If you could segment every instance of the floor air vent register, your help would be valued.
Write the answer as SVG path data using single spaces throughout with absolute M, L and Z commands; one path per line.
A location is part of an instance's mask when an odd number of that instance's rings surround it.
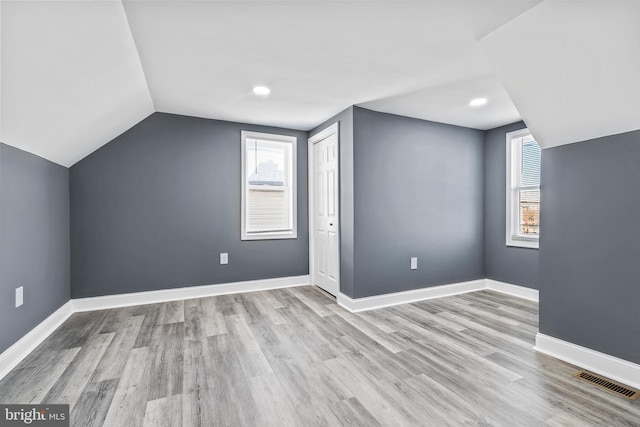
M 640 391 L 637 390 L 593 373 L 582 370 L 573 374 L 574 377 L 594 385 L 622 397 L 632 400 L 637 400 L 640 396 Z

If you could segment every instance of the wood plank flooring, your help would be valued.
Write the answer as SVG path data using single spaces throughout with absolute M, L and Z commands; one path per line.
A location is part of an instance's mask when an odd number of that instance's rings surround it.
M 537 304 L 489 291 L 485 291 L 355 314 L 338 307 L 333 299 L 315 287 L 300 287 L 75 314 L 0 382 L 0 403 L 70 403 L 73 426 L 456 426 L 460 425 L 527 426 L 640 425 L 640 401 L 627 401 L 570 377 L 575 367 L 532 351 L 537 325 Z

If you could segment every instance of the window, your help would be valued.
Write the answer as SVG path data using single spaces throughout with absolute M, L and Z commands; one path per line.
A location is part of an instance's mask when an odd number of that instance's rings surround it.
M 297 238 L 296 185 L 296 137 L 242 131 L 242 175 L 241 240 Z
M 506 245 L 533 248 L 538 248 L 539 244 L 540 192 L 540 166 L 541 150 L 527 128 L 519 131 L 507 133 L 507 173 L 506 232 Z

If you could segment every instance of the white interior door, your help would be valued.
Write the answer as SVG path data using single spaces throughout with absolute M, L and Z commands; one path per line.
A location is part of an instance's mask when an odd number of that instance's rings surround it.
M 336 297 L 339 291 L 339 228 L 338 167 L 338 141 L 337 126 L 332 126 L 327 133 L 320 134 L 317 139 L 312 139 L 313 149 L 313 177 L 312 181 L 313 189 L 313 219 L 312 258 L 310 265 L 313 270 L 311 276 L 315 284 Z

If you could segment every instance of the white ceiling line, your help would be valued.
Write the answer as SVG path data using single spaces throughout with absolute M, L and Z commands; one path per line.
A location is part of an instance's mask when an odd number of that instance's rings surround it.
M 539 0 L 536 4 L 518 14 L 514 16 L 510 19 L 502 23 L 496 27 L 477 37 L 475 42 L 479 42 L 486 37 L 491 34 L 499 30 L 513 21 L 517 19 L 523 15 L 527 14 L 539 7 L 548 0 Z
M 535 9 L 540 7 L 546 0 L 540 0 L 538 3 L 507 21 L 480 36 L 476 40 L 476 44 L 494 68 L 494 74 L 496 79 L 503 88 L 506 93 L 511 97 L 509 91 L 502 81 L 500 74 L 496 71 L 493 63 L 487 54 L 486 50 L 482 47 L 481 41 L 491 34 L 499 30 L 520 17 L 529 13 Z M 518 108 L 518 106 L 514 103 L 513 107 L 517 110 L 520 117 L 520 120 L 526 124 L 527 122 L 526 118 Z M 489 130 L 488 128 L 483 130 Z
M 135 49 L 140 67 L 151 101 L 154 111 L 157 111 L 155 104 L 155 101 L 150 89 L 147 77 L 147 74 L 141 59 L 140 51 L 133 35 L 131 28 L 131 24 L 126 9 L 124 5 L 124 0 L 119 0 L 119 3 L 123 11 L 125 18 L 128 30 L 129 35 Z

